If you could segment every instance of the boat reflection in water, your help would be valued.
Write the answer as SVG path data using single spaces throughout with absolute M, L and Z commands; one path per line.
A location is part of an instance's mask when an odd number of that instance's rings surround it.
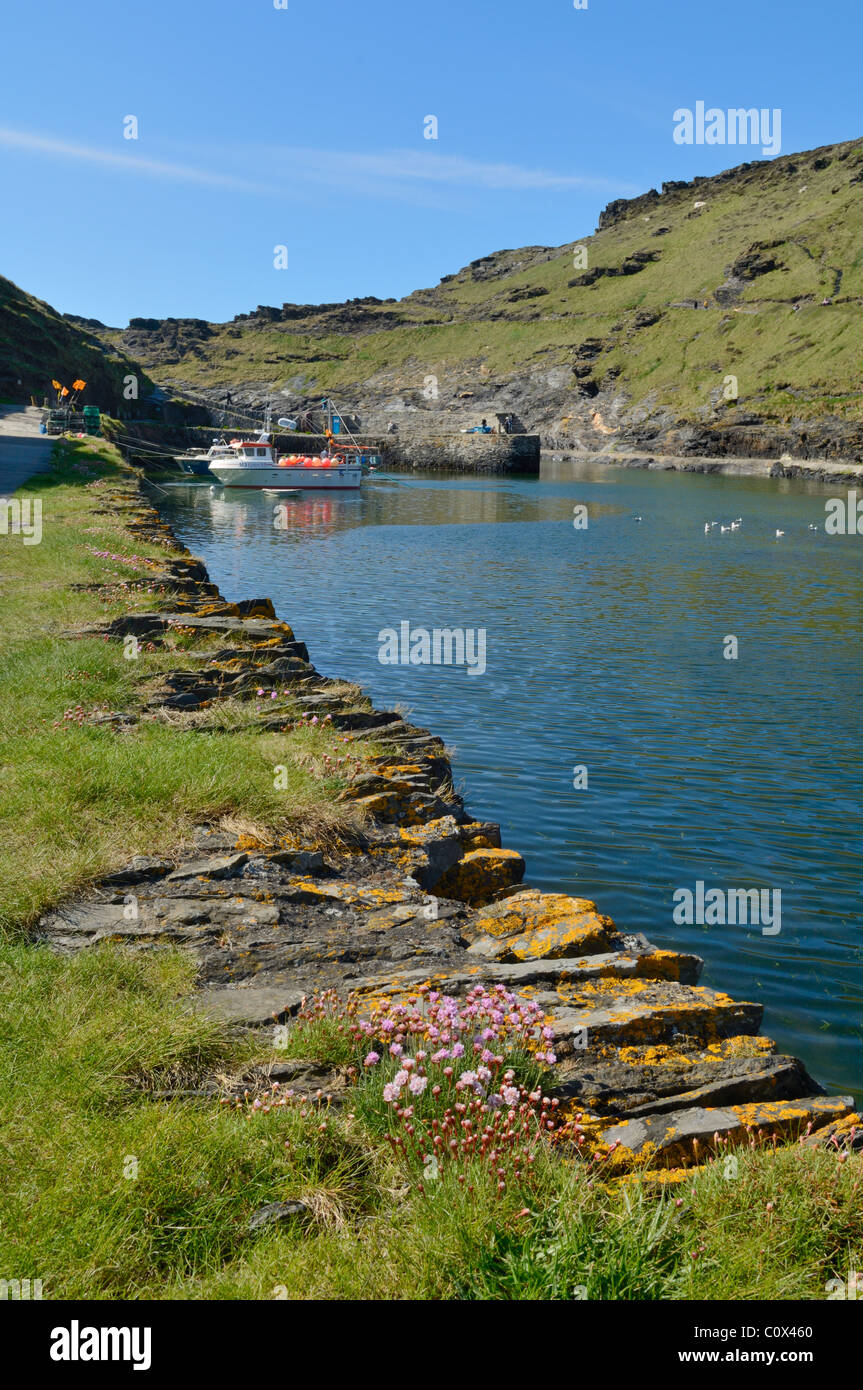
M 293 537 L 328 536 L 363 524 L 366 500 L 360 492 L 273 490 L 257 490 L 225 489 L 218 485 L 203 487 L 192 484 L 187 487 L 174 485 L 171 495 L 183 494 L 184 511 L 194 527 L 208 534 L 214 531 L 258 544 L 271 536 L 276 542 Z

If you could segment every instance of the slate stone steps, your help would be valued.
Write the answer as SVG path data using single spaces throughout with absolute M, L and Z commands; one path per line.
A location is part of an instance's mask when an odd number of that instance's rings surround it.
M 694 1039 L 662 1046 L 600 1047 L 564 1059 L 559 1066 L 559 1094 L 580 1108 L 600 1116 L 661 1114 L 697 1105 L 713 1106 L 759 1100 L 787 1100 L 817 1093 L 818 1088 L 799 1059 L 776 1054 L 768 1038 L 736 1035 L 703 1049 Z
M 728 1037 L 758 1033 L 764 1008 L 758 1003 L 736 1001 L 724 993 L 707 988 L 645 978 L 625 982 L 612 980 L 583 985 L 577 983 L 559 988 L 553 1025 L 555 1036 L 554 1047 L 559 1056 L 565 1056 L 584 1047 L 612 1043 L 618 1045 L 673 1042 L 679 1036 L 694 1038 L 703 1045 Z
M 210 663 L 222 668 L 228 663 L 235 662 L 241 663 L 243 668 L 252 671 L 257 670 L 262 665 L 268 664 L 274 659 L 297 656 L 308 663 L 308 650 L 305 642 L 293 641 L 266 648 L 265 653 L 256 652 L 256 648 L 242 647 L 225 647 L 214 651 L 189 649 L 183 655 L 192 662 Z

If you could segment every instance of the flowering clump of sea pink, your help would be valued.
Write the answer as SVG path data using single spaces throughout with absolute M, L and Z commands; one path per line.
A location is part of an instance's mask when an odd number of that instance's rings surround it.
M 138 571 L 144 567 L 153 566 L 156 562 L 148 558 L 135 554 L 128 556 L 118 554 L 105 550 L 100 550 L 88 543 L 84 548 L 96 557 L 125 564 Z
M 558 1102 L 542 1093 L 542 1073 L 557 1061 L 551 1047 L 553 1036 L 537 1003 L 520 998 L 499 984 L 488 988 L 478 984 L 461 1000 L 424 986 L 407 999 L 381 1002 L 367 1010 L 355 994 L 344 1000 L 332 989 L 303 1001 L 294 1029 L 296 1046 L 307 1056 L 318 1055 L 323 1046 L 331 1058 L 341 1058 L 357 1086 L 353 1108 L 373 1128 L 383 1129 L 395 1155 L 406 1163 L 420 1191 L 450 1170 L 462 1185 L 491 1181 L 498 1194 L 529 1181 L 539 1153 L 539 1141 L 558 1127 Z
M 489 989 L 482 985 L 475 986 L 462 1001 L 424 986 L 405 1002 L 388 1002 L 373 1008 L 367 1020 L 359 1019 L 355 1025 L 359 1034 L 370 1039 L 384 1034 L 391 1055 L 398 1056 L 406 1047 L 421 1041 L 426 1049 L 418 1053 L 424 1074 L 426 1061 L 433 1066 L 449 1063 L 459 1085 L 481 1089 L 503 1065 L 505 1054 L 520 1051 L 531 1055 L 536 1062 L 553 1066 L 557 1059 L 551 1048 L 554 1031 L 543 1022 L 542 1008 L 533 1001 L 520 999 L 500 983 Z
M 412 1095 L 394 1097 L 395 1128 L 387 1136 L 393 1151 L 410 1170 L 422 1170 L 422 1177 L 416 1183 L 417 1190 L 426 1191 L 448 1171 L 454 1173 L 459 1185 L 472 1192 L 477 1181 L 489 1183 L 500 1197 L 511 1186 L 523 1187 L 533 1181 L 541 1140 L 556 1129 L 558 1100 L 547 1097 L 538 1089 L 530 1092 L 516 1081 L 513 1071 L 505 1072 L 501 1086 L 483 1094 L 470 1087 L 462 1088 L 462 1099 L 447 1104 L 440 1115 L 419 1116 Z M 415 1074 L 407 1084 L 412 1092 L 415 1083 L 422 1082 L 424 1091 L 428 1079 Z
M 76 726 L 81 727 L 87 724 L 95 722 L 102 716 L 109 712 L 109 706 L 103 703 L 86 709 L 79 704 L 65 710 L 62 719 L 51 721 L 51 727 L 57 729 L 66 729 Z
M 538 1083 L 542 1067 L 554 1065 L 553 1034 L 536 1002 L 520 999 L 501 984 L 490 987 L 477 985 L 461 1000 L 428 988 L 402 1002 L 386 1002 L 352 1025 L 371 1048 L 363 1064 L 381 1072 L 380 1100 L 390 1113 L 388 1142 L 409 1167 L 422 1167 L 420 1189 L 439 1178 L 447 1167 L 455 1170 L 462 1185 L 482 1174 L 502 1195 L 508 1184 L 528 1181 L 537 1156 L 536 1144 L 543 1132 L 555 1129 L 558 1102 L 543 1095 Z

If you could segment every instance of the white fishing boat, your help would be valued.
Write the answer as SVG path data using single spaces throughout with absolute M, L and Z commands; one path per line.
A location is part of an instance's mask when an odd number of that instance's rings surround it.
M 214 458 L 209 461 L 209 470 L 223 486 L 259 489 L 313 489 L 342 490 L 359 488 L 362 480 L 362 466 L 359 459 L 351 459 L 343 454 L 324 455 L 313 457 L 295 455 L 277 457 L 270 438 L 268 413 L 265 428 L 256 440 L 233 439 L 229 444 L 230 456 Z
M 220 458 L 209 463 L 209 470 L 223 486 L 271 490 L 306 489 L 359 489 L 362 479 L 362 465 L 358 462 L 349 462 L 342 457 L 275 457 L 272 446 L 261 437 L 256 441 L 232 441 L 233 455 L 232 459 Z

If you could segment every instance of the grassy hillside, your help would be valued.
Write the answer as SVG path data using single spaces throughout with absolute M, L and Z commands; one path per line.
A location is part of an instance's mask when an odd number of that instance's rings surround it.
M 143 396 L 153 385 L 137 364 L 112 346 L 107 346 L 81 321 L 70 321 L 47 304 L 26 293 L 7 279 L 0 277 L 0 399 L 25 403 L 32 395 L 39 404 L 46 395 L 53 398 L 51 382 L 54 377 L 69 387 L 75 378 L 84 378 L 88 389 L 80 396 L 83 403 L 91 402 L 106 410 L 116 411 L 123 403 L 123 377 L 137 373 L 139 395 Z
M 526 426 L 561 434 L 587 426 L 598 434 L 669 428 L 682 422 L 787 422 L 829 417 L 854 428 L 863 422 L 863 392 L 860 387 L 859 326 L 863 294 L 863 143 L 857 141 L 753 164 L 608 206 L 595 233 L 563 247 L 497 252 L 400 301 L 363 300 L 341 305 L 261 307 L 224 325 L 138 319 L 128 331 L 111 331 L 110 341 L 145 363 L 157 380 L 207 392 L 221 387 L 287 391 L 301 400 L 326 392 L 371 411 L 398 408 L 433 413 L 516 409 Z M 437 377 L 439 395 L 431 400 L 422 392 L 429 374 Z M 728 375 L 737 378 L 738 401 L 725 397 Z

